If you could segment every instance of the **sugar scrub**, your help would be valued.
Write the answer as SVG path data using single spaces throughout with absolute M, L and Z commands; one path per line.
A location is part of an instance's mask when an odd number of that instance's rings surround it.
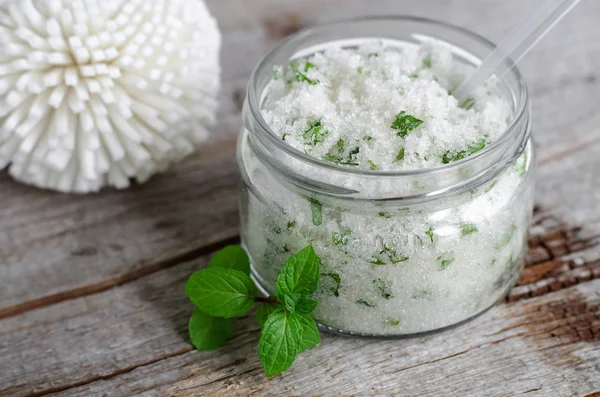
M 321 302 L 313 315 L 323 326 L 340 332 L 379 336 L 413 334 L 444 328 L 475 316 L 502 298 L 515 281 L 522 266 L 532 205 L 531 144 L 508 160 L 498 160 L 477 168 L 494 151 L 491 146 L 505 135 L 515 111 L 505 97 L 491 87 L 485 87 L 461 104 L 450 93 L 469 70 L 465 64 L 456 61 L 450 47 L 435 45 L 387 46 L 376 40 L 346 49 L 338 45 L 274 68 L 270 83 L 264 87 L 260 112 L 279 145 L 244 130 L 237 150 L 245 184 L 241 201 L 242 217 L 242 240 L 252 259 L 254 276 L 267 293 L 272 293 L 277 273 L 289 255 L 311 243 L 322 260 L 321 286 L 315 297 Z M 494 170 L 501 161 L 507 164 Z

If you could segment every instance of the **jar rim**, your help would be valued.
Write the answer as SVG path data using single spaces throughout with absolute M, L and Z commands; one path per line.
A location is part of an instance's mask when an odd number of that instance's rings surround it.
M 467 29 L 450 23 L 421 17 L 406 15 L 399 15 L 395 16 L 374 16 L 346 19 L 313 26 L 300 30 L 281 41 L 266 54 L 252 72 L 249 82 L 247 97 L 248 108 L 259 128 L 253 129 L 287 154 L 303 162 L 350 176 L 381 177 L 404 177 L 430 175 L 445 172 L 471 164 L 482 158 L 503 148 L 505 143 L 518 133 L 519 127 L 528 110 L 529 104 L 528 90 L 524 78 L 515 63 L 509 58 L 510 72 L 518 83 L 518 93 L 515 112 L 508 125 L 499 137 L 480 151 L 463 159 L 451 163 L 433 167 L 405 170 L 392 171 L 357 169 L 343 166 L 313 157 L 295 148 L 281 140 L 270 127 L 263 117 L 261 108 L 262 94 L 259 90 L 259 79 L 261 71 L 270 65 L 279 52 L 288 45 L 322 29 L 362 22 L 384 21 L 391 22 L 413 22 L 438 26 L 455 31 L 479 42 L 492 50 L 497 47 L 494 43 L 482 36 Z

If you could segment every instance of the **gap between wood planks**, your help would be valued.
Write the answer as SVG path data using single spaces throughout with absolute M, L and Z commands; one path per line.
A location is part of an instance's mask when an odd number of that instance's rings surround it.
M 99 282 L 87 284 L 67 291 L 62 291 L 0 309 L 0 320 L 23 313 L 55 304 L 68 300 L 91 295 L 131 282 L 143 277 L 174 266 L 185 261 L 191 260 L 218 250 L 230 244 L 239 243 L 239 235 L 187 251 L 175 256 L 157 261 L 139 265 L 125 272 L 113 275 Z M 577 143 L 555 154 L 540 157 L 537 165 L 541 166 L 556 161 L 563 157 L 587 148 L 591 145 L 600 143 L 600 138 L 595 138 L 583 143 Z M 525 295 L 530 296 L 536 296 L 535 292 L 528 291 Z M 230 140 L 228 144 L 236 141 Z

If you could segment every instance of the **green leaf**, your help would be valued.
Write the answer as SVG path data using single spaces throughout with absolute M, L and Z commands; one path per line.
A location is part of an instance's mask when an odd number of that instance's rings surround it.
M 380 295 L 385 299 L 388 300 L 393 298 L 390 287 L 387 284 L 383 279 L 379 278 L 375 280 L 373 280 L 373 283 L 379 291 Z
M 308 129 L 304 133 L 303 137 L 308 145 L 315 145 L 323 141 L 328 134 L 330 132 L 324 128 L 320 120 L 308 124 Z
M 369 164 L 371 170 L 379 170 L 379 167 L 370 160 L 368 160 L 368 164 Z
M 347 237 L 348 236 L 352 234 L 352 230 L 350 229 L 345 229 L 340 233 L 336 232 L 332 232 L 332 241 L 335 245 L 339 247 L 343 245 L 347 245 L 348 244 Z
M 267 303 L 261 303 L 258 307 L 256 311 L 256 318 L 261 330 L 269 315 L 275 311 L 284 307 L 281 304 L 277 303 L 265 302 Z
M 307 314 L 302 314 L 298 316 L 300 325 L 301 338 L 299 344 L 299 352 L 303 351 L 312 347 L 320 343 L 320 334 L 317 326 L 314 320 Z
M 345 144 L 343 139 L 339 139 L 337 142 L 337 148 L 340 154 L 344 152 L 344 148 Z
M 312 246 L 308 246 L 288 259 L 277 277 L 276 286 L 277 295 L 280 300 L 286 295 L 293 294 L 310 295 L 314 293 L 318 286 L 320 275 L 320 261 Z
M 297 294 L 288 294 L 290 295 L 285 295 L 283 300 L 287 311 L 292 312 L 303 314 L 308 314 L 312 313 L 317 306 L 319 302 L 315 300 L 308 298 L 303 295 Z
M 288 369 L 293 363 L 300 348 L 300 342 L 302 338 L 300 316 L 295 313 L 289 313 L 279 308 L 269 315 L 262 328 L 262 333 L 259 342 L 259 356 L 264 368 L 266 376 L 270 377 L 280 373 Z
M 465 158 L 482 150 L 486 147 L 486 140 L 484 139 L 473 145 L 468 146 L 467 150 L 460 151 L 452 155 L 449 151 L 444 154 L 442 158 L 442 163 L 446 164 L 464 159 Z
M 472 109 L 476 102 L 474 97 L 470 96 L 469 96 L 458 105 L 461 108 L 468 110 Z
M 197 309 L 190 318 L 189 325 L 189 335 L 192 343 L 197 350 L 204 351 L 213 350 L 222 346 L 227 340 L 232 333 L 233 325 L 233 319 L 227 318 L 220 318 L 211 316 Z
M 250 275 L 250 263 L 249 258 L 245 250 L 240 245 L 230 245 L 217 252 L 211 259 L 208 265 L 208 268 L 216 268 L 214 267 L 232 269 L 240 271 L 247 275 Z
M 296 77 L 296 81 L 301 82 L 306 82 L 311 85 L 315 85 L 319 83 L 319 80 L 314 79 L 310 79 L 305 73 L 309 71 L 315 65 L 307 61 L 306 61 L 304 65 L 303 72 L 300 71 L 301 67 L 300 60 L 295 60 L 289 64 Z
M 431 58 L 428 57 L 423 60 L 423 67 L 429 69 L 432 67 L 432 62 Z
M 237 270 L 220 268 L 207 268 L 191 275 L 186 284 L 185 291 L 192 302 L 202 311 L 212 316 L 228 318 L 238 316 L 245 313 L 251 309 L 254 304 L 254 299 L 258 296 L 258 291 L 256 286 L 249 276 Z
M 312 221 L 315 226 L 318 226 L 322 224 L 323 217 L 322 208 L 322 204 L 317 200 L 313 198 L 309 198 L 310 206 L 311 204 Z
M 404 159 L 405 157 L 405 149 L 403 146 L 403 149 L 402 147 L 396 157 L 396 161 L 400 161 Z
M 336 284 L 330 288 L 329 289 L 333 294 L 334 296 L 339 297 L 339 289 L 341 284 L 341 280 L 340 276 L 336 273 L 322 273 L 321 276 L 330 278 Z
M 455 260 L 455 258 L 452 258 L 448 259 L 443 259 L 441 263 L 441 269 L 444 270 L 450 266 Z
M 460 226 L 460 228 L 462 236 L 466 236 L 470 234 L 478 232 L 478 230 L 477 226 L 473 223 L 462 223 Z
M 433 228 L 431 225 L 430 227 L 426 233 L 425 233 L 430 239 L 433 244 L 434 238 L 433 238 L 434 236 Z
M 294 221 L 290 221 L 287 223 L 287 227 L 288 229 L 295 228 L 297 224 L 296 220 L 292 220 Z
M 376 305 L 367 301 L 363 299 L 360 299 L 355 302 L 358 304 L 367 307 L 372 308 L 376 307 Z
M 384 265 L 388 264 L 379 258 L 374 258 L 370 260 L 370 263 L 376 265 Z
M 410 115 L 405 111 L 401 111 L 396 117 L 394 121 L 391 126 L 392 129 L 398 130 L 397 135 L 402 137 L 406 137 L 410 132 L 414 130 L 418 127 L 423 124 L 423 121 L 414 117 L 415 116 Z

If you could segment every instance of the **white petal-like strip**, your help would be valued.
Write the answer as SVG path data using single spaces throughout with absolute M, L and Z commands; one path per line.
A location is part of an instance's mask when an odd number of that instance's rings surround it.
M 0 168 L 9 167 L 9 173 L 16 179 L 39 187 L 68 192 L 84 193 L 97 191 L 106 186 L 126 188 L 132 179 L 142 182 L 191 153 L 195 145 L 207 138 L 209 125 L 214 122 L 220 81 L 219 52 L 221 39 L 216 23 L 201 0 L 0 0 Z

